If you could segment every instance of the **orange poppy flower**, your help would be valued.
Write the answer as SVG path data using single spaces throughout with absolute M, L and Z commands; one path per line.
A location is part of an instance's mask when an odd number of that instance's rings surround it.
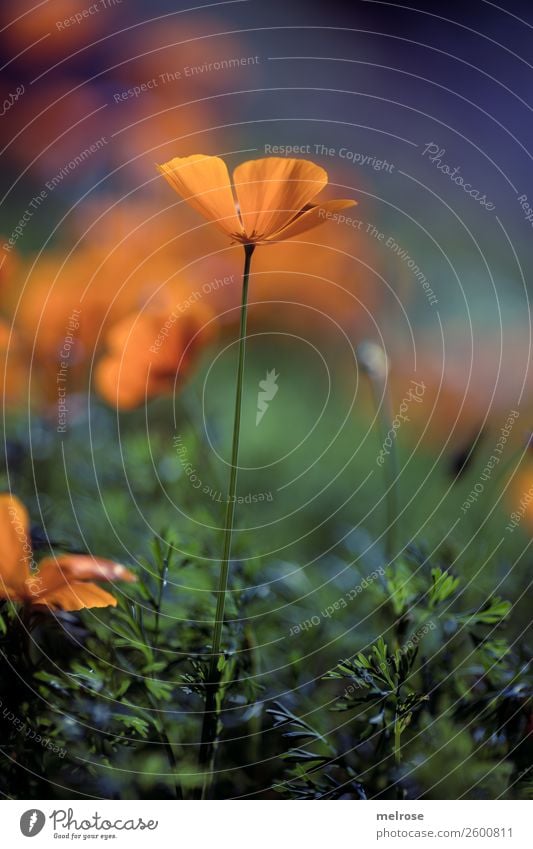
M 121 409 L 131 409 L 142 403 L 148 398 L 171 392 L 176 385 L 180 385 L 187 376 L 197 355 L 214 333 L 211 311 L 201 303 L 188 306 L 182 301 L 185 311 L 180 315 L 179 304 L 173 311 L 157 309 L 131 314 L 112 327 L 107 337 L 108 353 L 99 363 L 96 370 L 95 381 L 97 390 L 108 403 Z
M 2 554 L 0 558 L 0 598 L 35 606 L 45 606 L 51 609 L 72 611 L 92 607 L 116 606 L 117 602 L 114 596 L 96 585 L 93 581 L 109 582 L 119 580 L 131 582 L 136 580 L 135 576 L 123 566 L 112 561 L 85 555 L 64 554 L 58 557 L 47 557 L 40 562 L 38 571 L 32 571 L 33 555 L 29 534 L 29 517 L 24 505 L 15 497 L 8 494 L 0 494 L 0 533 L 2 541 Z
M 213 156 L 195 155 L 181 158 L 177 157 L 157 168 L 175 191 L 179 194 L 194 208 L 234 240 L 246 244 L 260 244 L 287 239 L 306 231 L 326 221 L 326 215 L 357 204 L 354 200 L 331 200 L 317 204 L 311 202 L 328 181 L 327 173 L 323 168 L 307 160 L 271 157 L 248 161 L 238 166 L 233 173 L 233 190 L 226 164 L 221 158 Z

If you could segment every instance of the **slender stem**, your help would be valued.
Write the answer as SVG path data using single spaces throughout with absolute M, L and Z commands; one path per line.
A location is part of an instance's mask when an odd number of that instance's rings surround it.
M 31 635 L 32 625 L 32 607 L 30 603 L 26 601 L 23 605 L 20 616 L 21 638 L 23 655 L 30 669 L 34 664 L 32 658 L 32 639 Z
M 394 728 L 394 751 L 395 761 L 398 766 L 401 762 L 401 734 L 400 730 L 399 721 L 395 719 Z
M 216 743 L 218 734 L 218 711 L 217 704 L 219 692 L 220 674 L 218 663 L 220 655 L 226 596 L 228 584 L 236 494 L 242 400 L 246 339 L 248 291 L 251 260 L 255 245 L 249 244 L 244 246 L 245 258 L 243 275 L 238 362 L 236 384 L 234 420 L 230 475 L 224 527 L 223 553 L 220 567 L 212 646 L 206 690 L 205 705 L 199 757 L 200 765 L 205 768 L 202 794 L 202 798 L 206 797 L 211 783 Z
M 383 465 L 386 490 L 387 516 L 387 524 L 385 544 L 386 556 L 390 563 L 396 554 L 396 527 L 398 512 L 398 495 L 397 491 L 398 483 L 398 461 L 395 440 L 392 439 L 389 455 Z M 384 443 L 392 427 L 392 417 L 391 402 L 387 377 L 381 380 L 370 374 L 369 379 L 376 408 L 381 442 Z
M 169 763 L 173 780 L 176 799 L 183 799 L 182 789 L 179 781 L 177 777 L 179 768 L 173 745 L 171 742 L 166 730 L 164 720 L 160 716 L 156 701 L 147 689 L 148 700 L 154 712 L 154 722 Z
M 246 245 L 243 279 L 238 363 L 236 385 L 234 421 L 230 477 L 224 529 L 223 557 L 221 564 L 217 594 L 217 602 L 213 635 L 213 643 L 210 666 L 210 680 L 216 677 L 218 658 L 220 651 L 229 568 L 235 506 L 235 499 L 237 479 L 243 382 L 246 340 L 247 312 L 248 289 L 250 268 L 254 245 Z
M 154 649 L 158 648 L 160 633 L 160 621 L 163 596 L 166 585 L 171 547 L 169 543 L 166 556 L 158 565 L 159 572 L 158 577 L 159 584 L 158 587 L 158 596 L 155 605 L 155 621 L 153 647 Z
M 401 764 L 401 729 L 398 708 L 400 700 L 400 686 L 396 688 L 395 701 L 394 728 L 394 757 L 397 765 Z

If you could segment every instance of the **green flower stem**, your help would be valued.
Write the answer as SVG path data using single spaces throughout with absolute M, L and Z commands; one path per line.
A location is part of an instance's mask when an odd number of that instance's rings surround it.
M 388 377 L 389 370 L 387 357 L 383 349 L 374 342 L 362 342 L 356 352 L 357 360 L 367 375 L 376 412 L 379 437 L 383 446 L 392 428 L 392 408 Z M 383 464 L 386 492 L 387 516 L 387 526 L 385 544 L 386 558 L 391 562 L 396 552 L 396 528 L 398 516 L 398 461 L 395 440 L 391 439 L 392 444 L 386 460 Z
M 180 783 L 177 777 L 179 772 L 179 767 L 173 746 L 166 731 L 164 721 L 160 716 L 158 707 L 155 700 L 147 689 L 148 700 L 152 708 L 155 726 L 159 736 L 162 745 L 167 756 L 173 779 L 175 794 L 176 799 L 183 799 L 183 795 Z
M 217 593 L 217 602 L 213 636 L 213 643 L 210 667 L 210 679 L 216 677 L 218 658 L 220 651 L 229 568 L 233 527 L 238 466 L 243 382 L 246 339 L 248 289 L 250 268 L 254 245 L 245 245 L 245 251 L 240 328 L 239 351 L 236 386 L 234 421 L 230 477 L 224 529 L 224 538 L 223 553 Z
M 400 766 L 401 762 L 401 729 L 399 712 L 400 696 L 400 686 L 397 686 L 395 697 L 394 720 L 394 742 L 393 747 L 395 763 Z
M 387 509 L 387 525 L 385 547 L 386 557 L 391 563 L 396 553 L 396 529 L 398 513 L 398 461 L 395 441 L 393 438 L 389 455 L 383 465 L 386 489 Z M 380 437 L 383 445 L 392 427 L 392 410 L 387 378 L 379 388 L 375 382 L 371 380 L 379 424 Z
M 401 764 L 401 734 L 399 720 L 395 718 L 394 725 L 394 755 L 396 764 L 399 765 Z
M 244 246 L 245 254 L 243 277 L 238 360 L 230 476 L 224 528 L 223 554 L 219 574 L 211 656 L 207 681 L 199 759 L 200 765 L 205 768 L 202 795 L 202 799 L 207 796 L 211 783 L 216 745 L 218 734 L 219 710 L 219 693 L 220 675 L 219 664 L 229 570 L 234 519 L 238 464 L 244 368 L 245 358 L 248 294 L 249 279 L 251 260 L 255 245 L 249 244 Z

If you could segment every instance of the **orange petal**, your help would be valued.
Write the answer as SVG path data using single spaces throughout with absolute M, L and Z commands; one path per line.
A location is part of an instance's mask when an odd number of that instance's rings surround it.
M 285 240 L 313 228 L 330 220 L 335 213 L 341 210 L 357 205 L 357 200 L 339 199 L 324 202 L 320 204 L 314 205 L 297 216 L 290 222 L 287 225 L 270 237 L 269 241 Z M 331 220 L 335 221 L 335 217 Z
M 225 233 L 230 236 L 242 233 L 242 227 L 238 217 L 226 163 L 218 157 L 201 155 L 194 155 L 187 157 L 177 157 L 157 167 L 174 190 L 179 194 L 194 208 L 207 219 L 212 221 Z
M 267 238 L 280 230 L 294 218 L 316 195 L 327 183 L 327 173 L 323 168 L 306 160 L 269 157 L 246 162 L 238 166 L 234 172 L 234 183 L 245 233 L 249 237 Z
M 26 509 L 19 499 L 9 494 L 0 494 L 0 597 L 18 598 L 23 597 L 25 582 L 30 575 L 30 566 L 33 561 L 32 549 L 28 531 L 29 527 L 29 517 Z
M 57 590 L 78 582 L 95 580 L 100 581 L 124 581 L 131 582 L 136 580 L 135 576 L 125 567 L 108 559 L 100 558 L 95 558 L 89 555 L 66 554 L 56 557 L 49 557 L 42 560 L 37 574 L 28 579 L 27 584 L 30 595 L 34 597 L 34 603 L 43 603 L 36 598 L 47 597 Z
M 40 597 L 35 603 L 39 605 L 44 605 L 54 610 L 59 610 L 72 611 L 84 608 L 116 606 L 117 602 L 114 596 L 99 587 L 95 583 L 75 582 L 64 586 Z

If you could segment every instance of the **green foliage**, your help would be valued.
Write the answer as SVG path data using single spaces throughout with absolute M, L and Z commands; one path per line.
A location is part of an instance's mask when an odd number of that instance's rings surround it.
M 290 516 L 291 546 L 277 526 L 271 503 L 237 512 L 237 522 L 255 529 L 236 534 L 224 629 L 217 708 L 219 713 L 214 797 L 310 798 L 532 798 L 530 651 L 524 634 L 530 611 L 522 587 L 528 566 L 518 532 L 494 555 L 489 536 L 501 537 L 496 513 L 486 534 L 475 535 L 465 519 L 451 541 L 445 534 L 456 518 L 458 498 L 451 497 L 421 535 L 415 532 L 442 497 L 442 473 L 438 472 L 406 513 L 402 534 L 413 542 L 391 563 L 385 561 L 382 539 L 384 515 L 367 507 L 380 502 L 382 485 L 374 474 L 363 493 L 353 499 L 354 481 L 365 478 L 364 456 L 332 485 L 327 497 L 346 506 L 325 523 L 325 503 L 310 501 L 304 515 Z M 7 602 L 0 602 L 0 731 L 4 768 L 0 773 L 0 790 L 13 798 L 193 798 L 199 793 L 198 748 L 206 690 L 224 503 L 195 491 L 176 460 L 169 434 L 169 409 L 156 403 L 150 435 L 151 458 L 179 510 L 161 496 L 147 463 L 144 419 L 125 417 L 121 438 L 129 471 L 126 484 L 121 454 L 106 451 L 96 456 L 97 480 L 104 490 L 103 505 L 95 480 L 90 440 L 83 422 L 73 426 L 65 447 L 71 465 L 76 516 L 65 489 L 62 459 L 52 451 L 44 423 L 32 433 L 33 458 L 23 447 L 10 479 L 31 511 L 37 558 L 60 545 L 62 550 L 93 551 L 126 563 L 139 577 L 136 585 L 125 585 L 116 608 L 57 614 L 35 611 L 28 618 Z M 226 467 L 212 469 L 198 428 L 183 418 L 176 423 L 198 475 L 216 493 L 224 486 Z M 302 495 L 319 491 L 346 459 L 337 441 L 327 462 L 312 465 Z M 116 421 L 104 410 L 97 408 L 100 445 L 112 440 Z M 405 490 L 415 492 L 427 470 L 422 461 L 406 472 Z M 348 451 L 366 434 L 367 423 L 354 419 Z M 274 416 L 265 416 L 264 425 L 279 440 L 282 426 Z M 32 473 L 44 498 L 44 519 L 33 497 Z M 267 438 L 260 437 L 261 462 L 271 463 Z M 133 512 L 128 483 L 134 490 L 139 513 Z M 300 470 L 287 459 L 287 478 Z M 314 457 L 325 435 L 317 430 Z M 261 482 L 256 489 L 275 489 L 273 481 Z
M 418 779 L 430 797 L 443 782 L 430 773 L 423 778 L 421 765 L 450 750 L 449 732 L 442 733 L 441 728 L 453 728 L 453 740 L 470 768 L 460 774 L 466 793 L 491 794 L 495 780 L 508 784 L 511 795 L 528 795 L 531 774 L 526 763 L 532 752 L 526 726 L 531 715 L 531 690 L 522 679 L 527 670 L 520 670 L 517 683 L 512 671 L 518 661 L 505 638 L 493 636 L 494 627 L 483 636 L 468 629 L 474 626 L 501 626 L 510 609 L 510 604 L 494 598 L 473 613 L 447 612 L 446 618 L 430 619 L 460 589 L 460 580 L 438 567 L 429 569 L 429 582 L 424 591 L 422 573 L 407 573 L 404 561 L 396 573 L 387 577 L 398 637 L 405 614 L 423 624 L 400 646 L 392 650 L 382 636 L 370 648 L 340 662 L 323 677 L 342 686 L 328 708 L 335 713 L 350 713 L 350 719 L 328 733 L 315 730 L 279 702 L 271 712 L 278 725 L 286 724 L 292 729 L 282 735 L 289 745 L 285 758 L 291 766 L 282 791 L 306 798 L 333 797 L 331 769 L 349 761 L 350 781 L 343 782 L 341 797 L 360 798 L 377 797 L 404 798 L 412 795 Z M 301 738 L 319 743 L 312 751 L 291 744 Z M 444 635 L 451 632 L 455 635 L 446 648 L 446 666 L 442 662 Z M 409 592 L 401 587 L 409 583 Z

